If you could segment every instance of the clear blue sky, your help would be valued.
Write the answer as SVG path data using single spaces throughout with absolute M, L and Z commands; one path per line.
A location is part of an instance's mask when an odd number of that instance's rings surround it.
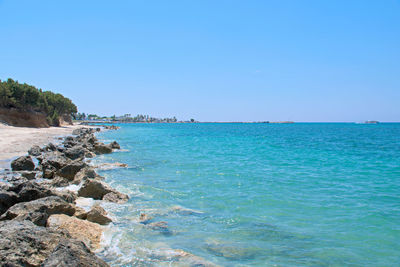
M 128 113 L 135 114 L 140 113 L 163 117 L 176 115 L 180 120 L 193 118 L 204 121 L 256 121 L 260 120 L 329 121 L 361 121 L 365 120 L 400 121 L 400 0 L 343 0 L 327 1 L 317 0 L 235 1 L 231 0 L 141 1 L 36 1 L 0 0 L 0 79 L 12 78 L 45 89 L 62 93 L 76 103 L 80 111 L 107 115 Z

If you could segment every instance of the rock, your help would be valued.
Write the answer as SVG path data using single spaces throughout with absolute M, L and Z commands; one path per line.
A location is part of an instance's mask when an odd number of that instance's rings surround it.
M 139 222 L 143 224 L 148 224 L 152 219 L 152 217 L 151 217 L 146 214 L 142 213 L 141 215 L 140 213 Z
M 120 149 L 120 145 L 115 141 L 114 141 L 109 144 L 112 149 Z
M 100 176 L 96 173 L 92 167 L 86 167 L 82 169 L 75 175 L 73 182 L 72 180 L 73 185 L 74 184 L 79 184 L 83 181 L 89 179 L 93 179 L 102 177 Z
M 17 203 L 7 210 L 0 218 L 1 221 L 8 220 L 17 220 L 19 221 L 28 220 L 39 226 L 45 226 L 48 217 L 53 214 L 64 214 L 73 215 L 75 212 L 75 207 L 69 203 L 68 203 L 59 197 L 55 196 L 50 196 L 52 197 L 47 197 L 28 202 Z
M 32 180 L 35 179 L 37 172 L 35 171 L 21 171 L 20 174 L 21 172 L 21 176 L 27 178 L 28 180 Z
M 42 150 L 39 146 L 35 145 L 33 146 L 28 150 L 28 154 L 32 156 L 40 156 L 42 152 Z
M 127 168 L 128 166 L 128 164 L 116 162 L 112 162 L 114 163 L 103 163 L 99 165 L 98 165 L 95 167 L 99 169 L 106 170 L 116 168 Z
M 66 149 L 64 152 L 65 155 L 69 158 L 73 160 L 80 158 L 84 158 L 85 154 L 85 149 L 81 146 L 74 146 L 74 147 Z
M 74 203 L 77 198 L 77 195 L 75 193 L 68 190 L 63 190 L 61 191 L 52 191 L 54 195 L 59 197 L 65 201 L 69 203 Z
M 88 249 L 82 242 L 74 240 L 66 233 L 47 228 L 37 226 L 29 221 L 9 221 L 5 222 L 0 222 L 0 265 L 3 266 L 61 266 L 107 266 L 103 261 L 99 259 L 92 253 Z M 69 261 L 71 255 L 77 261 Z M 92 262 L 88 265 L 87 262 Z
M 10 188 L 10 192 L 11 191 L 15 192 L 18 196 L 18 202 L 25 202 L 34 200 L 54 195 L 54 193 L 49 189 L 33 181 L 28 181 L 26 182 L 20 183 L 15 185 Z
M 52 143 L 50 143 L 44 147 L 44 150 L 47 151 L 56 151 L 57 149 L 57 147 Z
M 129 197 L 125 194 L 119 192 L 112 188 L 107 184 L 101 181 L 95 180 L 86 180 L 81 187 L 78 192 L 78 196 L 91 198 L 101 200 L 101 199 L 112 202 L 119 203 L 123 203 L 129 200 Z
M 17 203 L 18 197 L 16 193 L 3 190 L 2 188 L 0 191 L 0 215 L 7 211 L 9 207 L 10 207 L 16 203 Z
M 80 219 L 85 220 L 86 220 L 87 216 L 87 214 L 86 210 L 82 209 L 84 208 L 79 207 L 75 207 L 75 212 L 74 216 Z
M 38 159 L 43 169 L 48 169 L 53 166 L 53 169 L 58 170 L 69 164 L 71 161 L 60 152 L 56 151 L 44 154 L 40 157 Z
M 95 199 L 101 200 L 102 199 L 104 195 L 113 191 L 113 190 L 110 186 L 103 182 L 94 180 L 86 180 L 78 192 L 78 196 L 85 197 L 89 197 Z
M 106 212 L 102 207 L 98 205 L 94 205 L 90 211 L 86 214 L 86 220 L 96 223 L 97 223 L 101 225 L 106 225 L 113 221 L 108 217 Z
M 106 145 L 102 143 L 99 143 L 94 145 L 94 152 L 97 154 L 107 154 L 112 153 L 112 148 L 108 145 Z
M 75 217 L 71 217 L 67 215 L 61 214 L 56 214 L 50 216 L 47 221 L 47 226 L 53 229 L 65 230 L 74 238 L 83 242 L 92 249 L 96 249 L 100 247 L 101 236 L 103 229 L 99 224 L 79 219 Z
M 86 246 L 83 242 L 74 239 L 68 240 L 61 240 L 61 241 L 53 251 L 50 256 L 46 259 L 42 265 L 44 267 L 74 266 L 85 267 L 104 267 L 109 266 L 104 261 L 100 259 L 91 252 Z
M 172 233 L 169 229 L 168 227 L 168 223 L 164 221 L 159 221 L 161 222 L 155 222 L 147 224 L 148 227 L 153 230 L 158 231 L 164 234 L 165 235 L 171 235 Z
M 84 162 L 78 160 L 78 161 L 71 162 L 69 163 L 65 166 L 58 170 L 57 174 L 61 176 L 62 177 L 66 178 L 69 180 L 73 180 L 76 174 L 82 169 L 87 166 Z
M 128 195 L 121 193 L 117 191 L 112 191 L 114 192 L 107 193 L 107 194 L 103 196 L 103 200 L 107 201 L 121 204 L 127 202 L 129 199 Z
M 35 167 L 35 165 L 33 162 L 31 157 L 29 156 L 23 156 L 16 159 L 11 162 L 11 167 L 13 171 L 20 171 L 22 170 L 33 171 Z

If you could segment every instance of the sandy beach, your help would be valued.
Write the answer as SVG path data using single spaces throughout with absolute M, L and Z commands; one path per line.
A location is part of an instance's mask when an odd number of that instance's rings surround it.
M 34 145 L 42 146 L 50 142 L 53 142 L 55 138 L 66 135 L 70 135 L 74 129 L 82 127 L 83 126 L 75 125 L 58 127 L 42 128 L 38 128 L 16 127 L 0 124 L 0 167 L 4 167 L 2 163 L 18 156 L 26 154 L 30 147 Z

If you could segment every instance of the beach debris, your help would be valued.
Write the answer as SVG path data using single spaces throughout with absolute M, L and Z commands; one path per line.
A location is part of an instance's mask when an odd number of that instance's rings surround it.
M 35 165 L 31 157 L 29 156 L 22 156 L 16 159 L 11 162 L 11 167 L 13 171 L 23 171 L 21 170 L 33 171 L 35 167 Z

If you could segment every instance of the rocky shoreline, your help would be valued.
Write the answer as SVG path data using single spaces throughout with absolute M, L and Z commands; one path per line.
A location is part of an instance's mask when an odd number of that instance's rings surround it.
M 102 154 L 112 153 L 114 149 L 119 149 L 120 145 L 116 141 L 106 144 L 98 141 L 94 134 L 101 128 L 80 128 L 73 131 L 73 136 L 66 137 L 60 145 L 49 144 L 43 147 L 34 146 L 28 151 L 28 155 L 20 157 L 11 162 L 11 170 L 7 170 L 1 175 L 0 182 L 0 265 L 5 266 L 109 266 L 94 254 L 95 249 L 99 249 L 103 227 L 113 221 L 107 215 L 106 211 L 98 204 L 93 205 L 90 210 L 85 210 L 77 204 L 76 200 L 81 197 L 118 203 L 123 203 L 129 200 L 128 195 L 119 192 L 104 182 L 104 178 L 97 174 L 94 168 L 87 164 L 87 159 Z M 72 186 L 76 186 L 77 190 L 67 190 Z M 108 126 L 111 130 L 117 128 Z

